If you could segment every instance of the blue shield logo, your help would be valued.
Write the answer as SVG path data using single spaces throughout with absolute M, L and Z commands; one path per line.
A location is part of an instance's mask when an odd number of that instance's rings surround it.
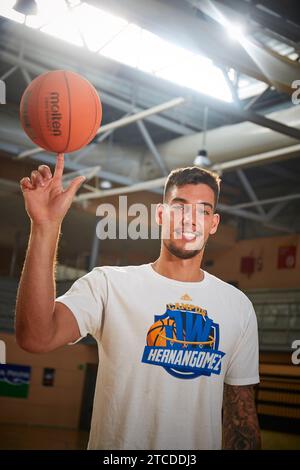
M 190 305 L 170 304 L 163 315 L 154 315 L 155 322 L 150 329 L 147 336 L 147 345 L 144 350 L 142 362 L 163 367 L 167 372 L 175 377 L 185 379 L 192 379 L 201 376 L 211 376 L 211 374 L 220 374 L 222 359 L 225 353 L 218 350 L 219 344 L 219 325 L 209 318 L 206 310 Z

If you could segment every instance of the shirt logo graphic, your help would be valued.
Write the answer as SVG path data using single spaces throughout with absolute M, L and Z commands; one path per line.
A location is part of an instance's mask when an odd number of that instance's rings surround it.
M 188 379 L 192 379 L 201 376 L 211 376 L 211 374 L 215 374 L 219 375 L 221 371 L 221 362 L 225 353 L 218 350 L 219 342 L 219 325 L 209 318 L 206 310 L 194 305 L 181 303 L 175 303 L 167 305 L 164 315 L 154 315 L 154 322 L 149 329 L 147 335 L 147 344 L 144 350 L 142 361 L 144 363 L 161 366 L 170 374 L 177 378 Z
M 181 296 L 181 300 L 187 301 L 191 301 L 192 300 L 190 296 L 187 294 L 185 294 Z

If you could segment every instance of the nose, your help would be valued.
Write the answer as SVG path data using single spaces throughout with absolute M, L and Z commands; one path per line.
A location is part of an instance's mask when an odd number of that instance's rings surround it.
M 195 231 L 203 232 L 204 226 L 204 210 L 201 206 L 200 210 L 197 204 L 187 204 L 184 211 L 183 216 L 183 226 L 186 231 Z
M 192 228 L 196 226 L 196 208 L 191 204 L 186 204 L 184 208 L 183 221 L 184 230 L 188 231 L 192 231 L 194 229 Z

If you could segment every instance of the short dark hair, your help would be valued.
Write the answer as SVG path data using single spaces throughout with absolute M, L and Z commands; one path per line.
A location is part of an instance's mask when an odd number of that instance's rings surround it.
M 221 178 L 218 174 L 210 170 L 195 166 L 190 167 L 178 168 L 171 171 L 167 178 L 164 189 L 164 201 L 166 200 L 166 196 L 170 189 L 174 186 L 180 187 L 189 184 L 205 184 L 209 186 L 213 191 L 215 196 L 215 201 L 214 210 L 216 207 L 219 199 Z

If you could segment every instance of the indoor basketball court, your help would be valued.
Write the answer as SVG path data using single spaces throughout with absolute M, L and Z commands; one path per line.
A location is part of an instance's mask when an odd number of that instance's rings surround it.
M 0 219 L 0 450 L 170 449 L 221 449 L 300 450 L 300 15 L 289 1 L 266 0 L 172 0 L 1 0 L 0 5 Z M 202 421 L 204 431 L 190 432 L 185 420 Z M 231 434 L 230 414 L 241 424 Z M 245 443 L 233 443 L 243 427 Z M 172 232 L 166 232 L 167 220 Z

